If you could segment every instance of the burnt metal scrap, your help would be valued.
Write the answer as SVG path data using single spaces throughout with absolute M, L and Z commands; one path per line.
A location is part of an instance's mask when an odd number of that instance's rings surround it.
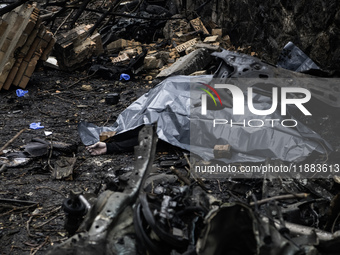
M 139 146 L 135 147 L 136 164 L 126 180 L 126 186 L 122 192 L 105 191 L 94 201 L 84 202 L 84 195 L 75 196 L 72 192 L 72 196 L 64 201 L 64 209 L 67 214 L 67 221 L 65 226 L 73 235 L 84 215 L 89 208 L 85 205 L 92 204 L 80 227 L 79 232 L 64 243 L 51 250 L 48 254 L 132 254 L 149 252 L 153 254 L 168 253 L 172 250 L 177 250 L 182 253 L 186 251 L 194 252 L 197 239 L 205 216 L 210 209 L 210 203 L 213 199 L 203 189 L 196 185 L 190 186 L 179 186 L 177 175 L 151 173 L 157 138 L 154 126 L 146 126 L 139 132 Z M 159 237 L 159 241 L 155 241 L 155 234 Z
M 228 195 L 220 200 L 215 198 L 200 187 L 196 179 L 191 185 L 183 185 L 170 174 L 162 174 L 152 173 L 148 171 L 145 176 L 144 188 L 140 188 L 138 198 L 128 205 L 120 200 L 117 192 L 105 191 L 95 201 L 78 232 L 64 243 L 53 248 L 48 254 L 195 254 L 203 255 L 232 253 L 230 254 L 309 254 L 335 254 L 340 244 L 340 226 L 336 219 L 329 218 L 330 201 L 326 198 L 312 194 L 295 194 L 296 190 L 307 191 L 298 181 L 282 180 L 282 184 L 285 189 L 276 187 L 277 181 L 253 180 L 229 180 L 234 185 L 228 187 Z M 333 195 L 334 191 L 333 187 L 330 194 L 332 207 L 338 215 L 339 197 Z M 119 216 L 113 217 L 106 222 L 108 209 L 117 209 L 117 205 L 121 212 Z M 287 192 L 289 187 L 291 194 L 284 196 L 278 196 L 266 197 L 278 192 Z M 320 190 L 322 185 L 327 185 L 326 181 L 318 185 L 315 181 L 311 180 L 316 190 Z M 84 199 L 83 205 L 77 205 L 77 213 L 81 208 L 86 211 Z M 327 228 L 330 219 L 331 227 Z M 149 178 L 154 180 L 148 183 Z M 132 170 L 131 175 L 137 171 Z M 96 230 L 93 226 L 99 226 Z
M 153 168 L 156 143 L 156 127 L 146 126 L 139 132 L 139 146 L 135 147 L 136 162 L 134 168 L 125 169 L 119 181 L 124 187 L 122 191 L 106 190 L 97 198 L 82 194 L 68 198 L 64 203 L 64 209 L 69 216 L 66 226 L 71 234 L 76 233 L 66 241 L 50 250 L 48 254 L 194 254 L 202 255 L 215 254 L 259 254 L 263 255 L 278 254 L 304 254 L 308 255 L 323 254 L 334 254 L 340 244 L 340 224 L 338 220 L 340 201 L 338 193 L 339 185 L 332 179 L 287 179 L 277 178 L 267 175 L 262 179 L 245 179 L 211 180 L 203 182 L 192 172 L 186 175 L 187 181 L 185 181 L 182 174 L 187 173 L 183 155 L 170 155 L 157 160 L 164 170 L 160 173 Z M 170 160 L 175 166 L 170 167 Z M 216 192 L 217 186 L 220 192 Z
M 92 254 L 95 252 L 99 254 L 110 254 L 112 248 L 119 249 L 114 240 L 110 240 L 110 236 L 123 234 L 116 229 L 130 219 L 122 220 L 122 219 L 132 213 L 132 206 L 135 202 L 146 177 L 150 171 L 155 153 L 157 137 L 153 126 L 146 126 L 139 132 L 139 145 L 135 149 L 135 158 L 136 156 L 135 166 L 127 180 L 126 186 L 123 192 L 114 192 L 107 190 L 99 196 L 92 208 L 88 213 L 85 219 L 82 228 L 87 231 L 83 234 L 77 234 L 61 245 L 52 250 L 49 254 Z M 135 251 L 136 247 L 129 247 Z M 84 251 L 84 247 L 88 248 Z M 129 226 L 125 226 L 127 229 Z
M 204 218 L 210 209 L 210 202 L 209 197 L 205 191 L 200 187 L 195 185 L 191 186 L 178 186 L 175 184 L 163 184 L 155 186 L 152 192 L 141 191 L 139 201 L 135 206 L 134 222 L 137 238 L 137 242 L 141 248 L 144 254 L 149 252 L 153 254 L 169 254 L 172 250 L 176 250 L 181 254 L 187 252 L 194 252 L 196 243 L 202 226 Z M 153 233 L 157 235 L 157 239 L 153 238 Z
M 225 50 L 221 52 L 215 52 L 212 55 L 222 60 L 220 66 L 214 76 L 217 80 L 217 82 L 226 83 L 231 80 L 240 88 L 245 91 L 249 87 L 255 86 L 261 84 L 263 87 L 263 83 L 267 88 L 276 87 L 299 87 L 306 88 L 313 93 L 311 95 L 326 105 L 340 109 L 340 102 L 339 79 L 328 79 L 324 78 L 291 71 L 280 67 L 276 67 L 268 64 L 255 57 L 240 53 L 227 51 Z M 275 78 L 276 83 L 272 85 L 271 81 L 266 82 L 266 80 L 271 78 Z
M 243 180 L 233 181 L 233 186 L 229 186 L 229 194 L 233 195 L 227 199 L 228 203 L 222 204 L 209 212 L 205 219 L 205 226 L 197 243 L 196 250 L 198 254 L 224 254 L 226 250 L 232 254 L 333 254 L 335 247 L 339 247 L 340 239 L 340 232 L 338 227 L 327 229 L 327 224 L 329 213 L 329 201 L 324 198 L 317 198 L 316 196 L 307 194 L 299 199 L 293 195 L 290 199 L 284 200 L 278 196 L 273 196 L 269 199 L 264 197 L 273 192 L 277 193 L 281 190 L 276 186 L 277 180 L 267 181 L 263 178 L 262 183 L 262 192 L 256 191 L 256 185 L 253 180 L 248 193 L 253 201 L 249 204 L 240 198 L 245 191 L 247 181 Z M 288 191 L 286 184 L 296 184 L 294 180 L 282 180 L 286 188 L 284 192 Z M 316 190 L 320 188 L 315 180 L 309 181 L 316 186 Z M 332 220 L 333 227 L 339 224 Z M 265 199 L 257 200 L 261 196 Z M 243 187 L 236 185 L 237 183 Z

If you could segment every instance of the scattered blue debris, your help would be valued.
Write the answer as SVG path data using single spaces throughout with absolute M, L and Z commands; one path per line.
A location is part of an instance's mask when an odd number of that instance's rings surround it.
M 16 93 L 18 97 L 21 97 L 26 96 L 24 95 L 28 93 L 27 89 L 26 91 L 21 89 L 17 89 L 16 92 Z
M 128 74 L 122 73 L 120 76 L 120 80 L 124 79 L 125 80 L 127 81 L 130 80 L 130 76 Z
M 31 123 L 30 125 L 30 129 L 40 129 L 44 128 L 44 126 L 40 126 L 40 122 L 36 122 L 38 123 Z

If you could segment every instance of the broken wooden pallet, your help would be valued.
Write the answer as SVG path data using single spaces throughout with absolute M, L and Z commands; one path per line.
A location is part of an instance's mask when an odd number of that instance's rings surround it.
M 13 85 L 25 88 L 34 70 L 38 60 L 46 60 L 54 45 L 55 41 L 52 33 L 46 30 L 47 29 L 43 26 L 39 17 L 39 11 L 35 5 L 24 4 L 7 13 L 0 18 L 0 89 L 9 89 L 11 85 Z

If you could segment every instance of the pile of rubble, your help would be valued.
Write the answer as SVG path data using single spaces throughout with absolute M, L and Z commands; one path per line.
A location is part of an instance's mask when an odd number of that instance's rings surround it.
M 126 73 L 135 78 L 141 77 L 150 83 L 155 77 L 162 78 L 177 74 L 190 75 L 199 75 L 209 73 L 205 68 L 211 61 L 210 53 L 224 49 L 241 51 L 252 55 L 257 55 L 249 48 L 236 48 L 231 45 L 229 36 L 214 24 L 209 24 L 209 31 L 199 17 L 189 20 L 178 14 L 172 16 L 166 9 L 156 5 L 146 5 L 145 10 L 138 12 L 139 18 L 132 16 L 128 18 L 121 17 L 116 23 L 119 25 L 108 25 L 98 31 L 97 24 L 82 24 L 66 31 L 58 31 L 66 20 L 55 30 L 55 38 L 51 32 L 46 30 L 40 17 L 36 5 L 22 5 L 3 15 L 0 25 L 0 31 L 1 39 L 0 88 L 8 89 L 12 85 L 25 88 L 39 60 L 46 61 L 46 65 L 69 72 L 92 65 L 88 72 L 99 72 L 103 78 L 119 78 L 121 73 Z M 152 31 L 158 38 L 149 38 Z M 129 35 L 128 30 L 133 28 L 133 32 Z M 145 23 L 140 20 L 152 19 Z M 150 31 L 145 30 L 146 26 L 150 26 Z M 52 56 L 47 58 L 53 49 Z
M 29 80 L 35 69 L 36 65 L 39 60 L 45 61 L 53 48 L 55 41 L 53 34 L 46 29 L 39 16 L 39 11 L 36 7 L 36 5 L 21 5 L 12 11 L 4 15 L 0 20 L 0 89 L 9 89 L 11 85 L 18 86 L 21 88 L 25 88 Z
M 85 40 L 83 39 L 92 25 L 81 26 L 58 36 L 55 51 L 55 55 L 58 61 L 59 68 L 66 71 L 74 70 L 91 62 L 92 56 L 97 58 L 90 70 L 98 71 L 98 59 L 101 66 L 99 69 L 104 70 L 107 68 L 113 72 L 119 74 L 123 72 L 128 73 L 137 78 L 140 76 L 144 79 L 151 82 L 155 77 L 160 78 L 164 78 L 173 75 L 198 75 L 207 73 L 205 69 L 212 59 L 209 55 L 214 51 L 220 51 L 221 47 L 232 50 L 236 50 L 230 43 L 230 39 L 228 35 L 224 35 L 221 28 L 212 29 L 210 34 L 199 17 L 189 21 L 178 15 L 174 15 L 165 25 L 163 29 L 164 39 L 159 38 L 155 43 L 148 43 L 120 38 L 111 42 L 108 41 L 102 42 L 98 32 Z M 237 49 L 239 51 L 248 52 L 253 56 L 257 54 L 254 52 L 250 52 L 250 47 L 245 49 L 241 48 Z M 103 62 L 103 56 L 107 60 Z

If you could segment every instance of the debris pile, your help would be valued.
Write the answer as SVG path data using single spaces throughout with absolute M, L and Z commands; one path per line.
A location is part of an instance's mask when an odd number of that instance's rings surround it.
M 26 4 L 18 7 L 12 11 L 3 15 L 3 16 L 0 20 L 0 89 L 9 89 L 11 85 L 17 86 L 21 88 L 25 88 L 29 80 L 35 69 L 36 65 L 39 60 L 45 61 L 52 50 L 55 42 L 53 34 L 46 29 L 39 16 L 39 11 L 35 5 L 30 5 Z
M 67 32 L 58 34 L 56 38 L 56 43 L 54 49 L 54 54 L 58 62 L 60 69 L 67 71 L 72 71 L 76 69 L 81 67 L 91 60 L 92 56 L 101 54 L 103 51 L 101 37 L 98 32 L 87 38 L 88 32 L 93 25 L 85 25 L 83 24 Z
M 230 43 L 230 39 L 228 35 L 222 35 L 222 29 L 214 28 L 210 34 L 199 17 L 188 21 L 178 14 L 173 16 L 164 24 L 164 28 L 160 29 L 163 33 L 164 38 L 160 38 L 154 43 L 150 43 L 145 37 L 141 37 L 141 41 L 138 41 L 138 37 L 134 39 L 127 39 L 121 38 L 114 40 L 111 38 L 118 38 L 114 36 L 109 37 L 108 34 L 113 34 L 113 31 L 118 31 L 116 27 L 111 27 L 110 31 L 103 34 L 107 30 L 102 31 L 104 49 L 109 57 L 109 58 L 98 57 L 94 63 L 90 70 L 96 71 L 100 70 L 110 72 L 110 75 L 104 75 L 109 78 L 116 77 L 122 72 L 128 73 L 136 78 L 142 77 L 145 80 L 151 82 L 155 77 L 160 78 L 164 78 L 173 75 L 177 75 L 204 74 L 208 71 L 202 70 L 208 66 L 212 59 L 209 55 L 214 51 L 220 51 L 222 47 L 228 49 L 236 49 Z M 130 27 L 130 23 L 124 23 L 125 18 L 120 19 L 123 27 L 119 27 L 119 32 L 125 31 Z M 244 49 L 238 48 L 239 51 L 250 51 L 250 48 Z M 256 55 L 253 51 L 251 55 Z M 99 69 L 98 65 L 102 66 Z M 202 71 L 199 73 L 195 72 Z
M 108 22 L 99 29 L 100 19 L 95 24 L 83 23 L 74 27 L 76 21 L 89 3 L 85 2 L 71 22 L 72 29 L 64 30 L 60 27 L 67 22 L 69 15 L 56 30 L 54 38 L 52 33 L 45 29 L 39 16 L 39 11 L 35 6 L 23 5 L 3 15 L 0 32 L 1 38 L 0 45 L 3 56 L 0 68 L 1 73 L 0 88 L 8 89 L 12 85 L 24 88 L 29 80 L 38 60 L 47 61 L 45 65 L 65 71 L 74 71 L 92 63 L 88 73 L 94 73 L 108 79 L 118 78 L 121 73 L 126 73 L 136 78 L 142 77 L 146 81 L 151 82 L 155 77 L 162 78 L 177 74 L 194 75 L 212 73 L 211 70 L 203 70 L 211 62 L 210 53 L 221 49 L 236 50 L 256 55 L 250 48 L 236 48 L 231 45 L 229 36 L 214 24 L 208 30 L 200 18 L 196 17 L 190 20 L 179 14 L 172 15 L 170 11 L 160 6 L 144 3 L 137 9 L 136 14 L 119 17 L 114 22 Z M 60 12 L 44 14 L 44 24 L 54 20 L 62 12 L 62 8 Z M 121 10 L 130 9 L 135 3 L 123 3 Z M 46 59 L 53 48 L 53 57 Z M 57 3 L 50 3 L 51 6 L 56 5 L 55 11 L 59 8 Z M 17 22 L 11 22 L 14 18 Z

